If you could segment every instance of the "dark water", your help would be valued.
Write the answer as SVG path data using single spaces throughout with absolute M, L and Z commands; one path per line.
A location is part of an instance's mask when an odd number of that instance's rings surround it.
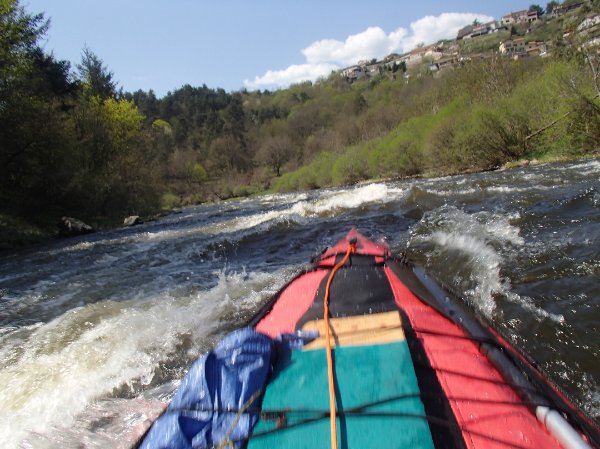
M 47 246 L 0 257 L 0 447 L 126 447 L 143 428 L 142 421 L 158 413 L 191 362 L 226 332 L 242 323 L 317 252 L 339 240 L 352 225 L 374 240 L 385 241 L 396 251 L 407 249 L 410 257 L 429 268 L 430 273 L 457 291 L 516 345 L 532 357 L 585 410 L 597 419 L 600 415 L 600 190 L 600 160 L 590 160 L 455 177 L 365 185 L 357 187 L 259 198 L 191 208 L 142 226 L 57 242 Z

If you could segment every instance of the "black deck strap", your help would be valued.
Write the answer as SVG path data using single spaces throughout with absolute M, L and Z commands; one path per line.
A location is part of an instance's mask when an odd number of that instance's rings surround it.
M 600 446 L 600 432 L 597 425 L 592 420 L 563 398 L 549 385 L 550 381 L 546 379 L 532 364 L 525 362 L 510 352 L 517 350 L 513 348 L 506 348 L 487 327 L 474 314 L 462 300 L 440 286 L 437 281 L 428 276 L 424 269 L 409 262 L 389 259 L 387 265 L 403 284 L 426 304 L 432 307 L 464 330 L 470 335 L 480 342 L 480 349 L 483 353 L 510 384 L 517 390 L 534 414 L 536 405 L 547 406 L 566 413 L 572 424 L 576 425 L 590 440 L 595 445 Z
M 384 266 L 384 260 L 383 256 L 376 257 L 372 255 L 368 255 L 353 253 L 350 257 L 350 261 L 347 265 L 357 266 L 361 265 L 372 266 Z M 332 264 L 330 261 L 330 266 L 332 267 L 338 264 L 345 257 L 345 253 L 337 253 L 329 257 L 336 257 L 335 258 Z M 315 263 L 315 266 L 320 266 L 319 263 L 323 261 L 318 259 Z M 322 260 L 328 260 L 329 256 L 328 258 Z M 381 261 L 377 261 L 378 258 Z
M 352 264 L 340 268 L 333 280 L 330 288 L 329 309 L 331 318 L 381 313 L 397 310 L 394 298 L 393 292 L 382 267 L 375 264 L 373 256 L 368 257 L 352 255 Z M 323 319 L 323 304 L 328 276 L 325 276 L 315 294 L 315 298 L 311 306 L 297 324 L 297 329 L 301 329 L 304 324 L 310 321 Z M 371 260 L 367 264 L 367 259 Z

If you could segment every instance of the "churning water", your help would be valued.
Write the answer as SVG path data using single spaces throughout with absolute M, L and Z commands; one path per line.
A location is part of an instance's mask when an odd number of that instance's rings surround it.
M 462 176 L 385 183 L 256 198 L 195 207 L 140 226 L 56 242 L 43 247 L 0 256 L 0 448 L 129 447 L 165 405 L 190 363 L 226 332 L 243 323 L 316 253 L 340 239 L 354 225 L 371 240 L 384 240 L 396 251 L 407 250 L 409 256 L 454 290 L 530 357 L 590 415 L 600 418 L 600 160 L 590 160 Z

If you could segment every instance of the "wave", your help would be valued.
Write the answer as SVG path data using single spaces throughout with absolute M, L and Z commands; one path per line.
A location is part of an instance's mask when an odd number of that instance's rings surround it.
M 504 215 L 487 212 L 467 213 L 453 206 L 447 205 L 425 214 L 421 221 L 411 229 L 412 238 L 408 245 L 423 253 L 427 264 L 434 267 L 435 272 L 440 273 L 445 283 L 456 288 L 484 315 L 491 318 L 496 310 L 496 295 L 502 295 L 516 302 L 521 302 L 524 308 L 534 312 L 540 317 L 561 319 L 535 307 L 531 301 L 520 297 L 510 291 L 510 281 L 501 274 L 502 267 L 525 243 L 518 227 L 510 223 L 520 218 L 518 213 Z
M 281 286 L 290 274 L 283 270 L 273 274 L 257 273 L 228 273 L 224 271 L 217 273 L 219 283 L 212 289 L 181 297 L 169 295 L 120 302 L 104 301 L 73 309 L 45 324 L 32 326 L 27 332 L 17 329 L 5 332 L 2 337 L 2 355 L 11 354 L 11 363 L 0 366 L 0 401 L 3 405 L 0 415 L 0 446 L 11 448 L 42 435 L 52 433 L 56 427 L 67 427 L 96 400 L 123 389 L 135 395 L 162 381 L 161 368 L 165 363 L 183 370 L 185 366 L 213 343 L 212 339 L 231 321 L 239 320 L 241 315 L 248 315 Z
M 183 227 L 154 231 L 145 231 L 121 236 L 95 240 L 91 239 L 61 248 L 50 250 L 49 255 L 54 256 L 67 252 L 88 251 L 101 246 L 110 246 L 123 247 L 129 245 L 141 245 L 139 252 L 148 251 L 148 245 L 164 242 L 205 236 L 210 237 L 226 234 L 242 233 L 254 229 L 263 232 L 280 223 L 287 222 L 305 223 L 306 219 L 321 216 L 331 217 L 343 211 L 359 208 L 371 204 L 382 204 L 397 200 L 404 194 L 405 190 L 391 187 L 380 183 L 375 183 L 348 189 L 338 190 L 323 190 L 316 199 L 308 199 L 308 193 L 286 194 L 277 194 L 259 198 L 258 201 L 251 199 L 237 201 L 255 202 L 263 206 L 287 204 L 287 207 L 257 212 L 220 221 L 214 221 L 209 224 L 202 222 L 193 222 Z M 202 215 L 202 206 L 194 208 L 197 214 Z M 227 207 L 235 209 L 235 202 L 230 202 Z M 193 217 L 198 215 L 190 214 L 179 218 Z
M 586 161 L 579 163 L 568 165 L 568 169 L 576 171 L 580 174 L 586 176 L 592 175 L 600 172 L 600 160 L 596 159 Z

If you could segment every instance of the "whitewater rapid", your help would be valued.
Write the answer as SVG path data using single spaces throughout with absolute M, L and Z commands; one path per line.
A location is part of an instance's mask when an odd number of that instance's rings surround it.
M 374 240 L 387 242 L 395 252 L 403 250 L 461 296 L 486 319 L 540 363 L 588 413 L 599 415 L 599 368 L 595 362 L 600 351 L 598 278 L 600 274 L 600 196 L 596 188 L 600 179 L 600 160 L 592 160 L 456 177 L 367 184 L 354 187 L 258 197 L 190 208 L 140 226 L 59 241 L 37 248 L 0 256 L 0 404 L 0 448 L 128 447 L 163 408 L 192 361 L 230 330 L 244 323 L 316 253 L 338 241 L 352 225 Z

